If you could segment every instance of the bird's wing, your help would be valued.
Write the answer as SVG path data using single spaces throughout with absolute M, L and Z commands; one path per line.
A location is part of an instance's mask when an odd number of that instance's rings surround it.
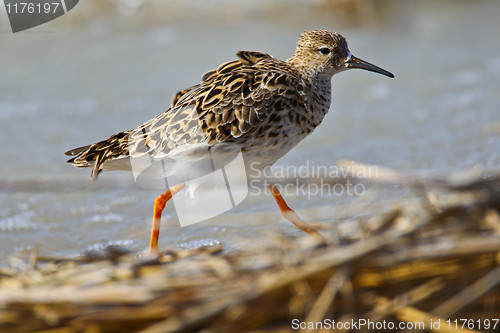
M 282 69 L 286 64 L 263 53 L 248 51 L 237 52 L 239 59 L 226 63 L 204 75 L 200 84 L 177 93 L 172 102 L 172 108 L 159 115 L 136 129 L 130 135 L 129 140 L 135 147 L 132 151 L 145 153 L 166 154 L 171 150 L 182 145 L 205 143 L 209 145 L 221 142 L 240 143 L 255 133 L 263 131 L 269 117 L 277 122 L 282 118 L 289 122 L 290 111 L 300 103 L 305 104 L 307 98 L 298 76 Z
M 210 145 L 217 143 L 243 143 L 257 135 L 264 136 L 266 131 L 280 131 L 281 121 L 290 121 L 292 115 L 289 111 L 300 103 L 306 103 L 307 98 L 299 78 L 285 68 L 287 63 L 275 59 L 267 54 L 249 51 L 239 51 L 237 55 L 239 59 L 222 64 L 219 68 L 208 72 L 204 75 L 201 83 L 177 93 L 172 102 L 172 107 L 144 124 L 131 131 L 119 133 L 95 144 L 70 150 L 67 155 L 77 155 L 68 162 L 80 167 L 93 166 L 93 178 L 96 179 L 106 161 L 126 157 L 130 155 L 139 156 L 147 154 L 162 157 L 182 146 L 203 144 Z M 277 126 L 265 126 L 270 122 L 277 124 Z

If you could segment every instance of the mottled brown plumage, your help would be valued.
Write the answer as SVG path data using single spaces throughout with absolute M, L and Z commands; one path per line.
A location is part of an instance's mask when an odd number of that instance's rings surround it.
M 263 167 L 273 164 L 319 125 L 330 107 L 331 93 L 331 76 L 349 68 L 362 68 L 378 72 L 388 76 L 392 74 L 351 56 L 346 41 L 341 35 L 323 30 L 304 32 L 300 38 L 293 56 L 285 62 L 264 53 L 249 51 L 238 51 L 238 60 L 230 61 L 203 75 L 201 83 L 177 93 L 173 99 L 171 108 L 132 131 L 118 133 L 103 141 L 68 151 L 66 155 L 75 155 L 68 162 L 77 167 L 93 167 L 92 174 L 94 180 L 103 169 L 131 169 L 127 160 L 131 151 L 135 156 L 148 153 L 167 155 L 169 151 L 183 145 L 202 143 L 210 145 L 221 142 L 235 143 L 240 147 L 247 161 L 258 162 Z
M 201 83 L 179 92 L 174 96 L 171 108 L 133 130 L 119 133 L 98 143 L 74 149 L 65 154 L 76 156 L 68 161 L 79 168 L 93 166 L 92 176 L 95 181 L 103 169 L 130 169 L 139 160 L 151 161 L 151 157 L 161 162 L 160 174 L 164 178 L 174 175 L 176 184 L 164 193 L 156 198 L 150 244 L 148 254 L 158 254 L 158 243 L 161 215 L 167 201 L 184 188 L 188 181 L 204 175 L 208 160 L 201 160 L 208 155 L 214 169 L 212 153 L 222 147 L 223 154 L 235 147 L 243 153 L 245 163 L 253 168 L 263 168 L 272 164 L 284 155 L 318 126 L 330 107 L 331 93 L 331 79 L 333 75 L 350 68 L 360 68 L 393 77 L 391 73 L 355 57 L 350 53 L 346 41 L 341 35 L 323 30 L 302 33 L 293 56 L 285 62 L 264 53 L 249 51 L 238 51 L 236 60 L 223 64 L 218 68 L 203 75 Z M 276 186 L 270 185 L 270 189 L 284 217 L 309 234 L 319 235 L 316 231 L 303 222 L 285 202 Z

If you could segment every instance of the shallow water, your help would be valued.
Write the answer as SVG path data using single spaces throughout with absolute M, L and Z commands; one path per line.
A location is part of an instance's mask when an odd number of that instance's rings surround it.
M 321 3 L 260 1 L 255 3 L 220 1 L 213 8 L 200 2 L 175 1 L 169 6 L 154 1 L 137 7 L 83 1 L 72 11 L 51 23 L 23 32 L 11 34 L 4 11 L 0 15 L 0 120 L 2 124 L 0 178 L 0 258 L 28 253 L 37 243 L 43 255 L 77 255 L 88 249 L 98 249 L 110 244 L 119 244 L 138 252 L 143 250 L 148 242 L 153 200 L 159 192 L 137 188 L 130 174 L 118 172 L 104 173 L 96 184 L 90 180 L 90 170 L 73 168 L 65 163 L 65 150 L 103 139 L 114 133 L 134 128 L 167 108 L 174 93 L 181 88 L 197 83 L 203 73 L 234 57 L 236 51 L 242 49 L 264 51 L 284 60 L 292 53 L 298 35 L 304 30 L 320 28 L 338 31 L 347 38 L 353 54 L 393 72 L 397 78 L 392 79 L 362 71 L 350 71 L 334 77 L 332 109 L 318 129 L 280 161 L 278 165 L 304 165 L 307 161 L 331 167 L 341 158 L 374 164 L 424 176 L 445 176 L 453 172 L 479 167 L 495 171 L 500 165 L 500 47 L 493 34 L 500 30 L 500 3 L 496 1 L 413 1 L 362 2 L 368 7 L 342 8 Z M 272 235 L 279 232 L 295 235 L 302 233 L 282 219 L 272 197 L 251 195 L 236 208 L 210 222 L 182 228 L 178 226 L 173 206 L 167 206 L 160 242 L 162 246 L 185 247 L 222 243 L 231 249 L 262 235 Z M 334 195 L 309 195 L 301 193 L 286 199 L 307 220 L 333 221 L 347 214 L 363 214 L 350 206 L 356 198 Z M 375 196 L 374 205 L 390 205 L 408 195 L 403 189 L 388 189 Z

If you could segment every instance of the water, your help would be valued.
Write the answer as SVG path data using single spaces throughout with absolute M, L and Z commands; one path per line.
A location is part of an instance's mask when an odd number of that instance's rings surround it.
M 493 34 L 500 29 L 500 4 L 496 1 L 374 1 L 346 7 L 321 2 L 221 1 L 209 6 L 203 2 L 174 1 L 167 5 L 157 2 L 108 2 L 86 1 L 58 20 L 25 32 L 11 34 L 4 12 L 0 16 L 0 136 L 2 160 L 0 166 L 0 261 L 11 255 L 25 255 L 37 245 L 43 255 L 77 255 L 88 249 L 98 249 L 110 244 L 119 244 L 140 253 L 147 246 L 154 197 L 160 193 L 136 188 L 130 174 L 118 172 L 104 173 L 97 184 L 90 181 L 90 170 L 73 168 L 65 163 L 64 151 L 103 139 L 116 132 L 131 129 L 166 109 L 175 91 L 198 82 L 203 73 L 234 57 L 236 51 L 242 49 L 264 51 L 284 60 L 292 54 L 298 35 L 304 30 L 320 28 L 338 31 L 348 39 L 353 54 L 393 72 L 397 77 L 393 79 L 358 70 L 340 74 L 333 79 L 333 106 L 321 127 L 280 161 L 280 165 L 303 165 L 307 160 L 322 165 L 335 165 L 340 158 L 374 164 L 424 176 L 445 176 L 453 172 L 479 167 L 498 171 L 500 144 L 500 47 Z M 249 197 L 234 210 L 209 222 L 181 228 L 177 224 L 173 205 L 167 205 L 159 245 L 188 248 L 206 244 L 223 244 L 230 249 L 264 236 L 271 238 L 278 232 L 301 235 L 292 225 L 283 221 L 272 198 L 263 195 Z M 333 221 L 346 214 L 363 214 L 351 206 L 353 199 L 334 195 L 315 196 L 297 195 L 286 198 L 305 220 Z M 405 192 L 400 189 L 388 189 L 374 201 L 384 206 L 396 202 Z

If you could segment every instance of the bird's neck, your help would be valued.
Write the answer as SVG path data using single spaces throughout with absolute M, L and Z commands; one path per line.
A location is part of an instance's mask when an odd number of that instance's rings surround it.
M 325 75 L 318 76 L 318 75 L 311 78 L 309 84 L 311 88 L 308 98 L 309 104 L 308 109 L 309 111 L 307 116 L 314 128 L 318 126 L 322 121 L 324 117 L 328 111 L 330 107 L 331 101 L 331 80 L 329 76 L 323 76 Z
M 332 73 L 319 72 L 302 59 L 295 54 L 285 62 L 300 74 L 299 75 L 305 84 L 310 87 L 308 97 L 309 104 L 307 109 L 309 110 L 308 115 L 312 124 L 316 127 L 321 122 L 324 116 L 328 111 L 330 107 L 331 97 L 331 79 L 333 75 Z
M 318 89 L 323 90 L 331 91 L 331 80 L 332 76 L 330 75 L 322 74 L 313 75 L 310 79 L 313 86 Z
M 316 110 L 323 115 L 320 117 L 324 116 L 330 107 L 331 99 L 331 91 L 332 87 L 331 82 L 331 76 L 322 75 L 318 75 L 312 78 L 312 88 L 314 99 L 315 104 L 322 110 Z
M 303 60 L 307 57 L 302 56 L 301 53 L 296 51 L 290 58 L 286 60 L 286 63 L 292 68 L 300 73 L 303 78 L 308 78 L 309 80 L 317 82 L 322 81 L 330 81 L 334 73 L 327 72 L 325 68 L 321 67 L 313 66 L 312 67 L 309 61 Z

